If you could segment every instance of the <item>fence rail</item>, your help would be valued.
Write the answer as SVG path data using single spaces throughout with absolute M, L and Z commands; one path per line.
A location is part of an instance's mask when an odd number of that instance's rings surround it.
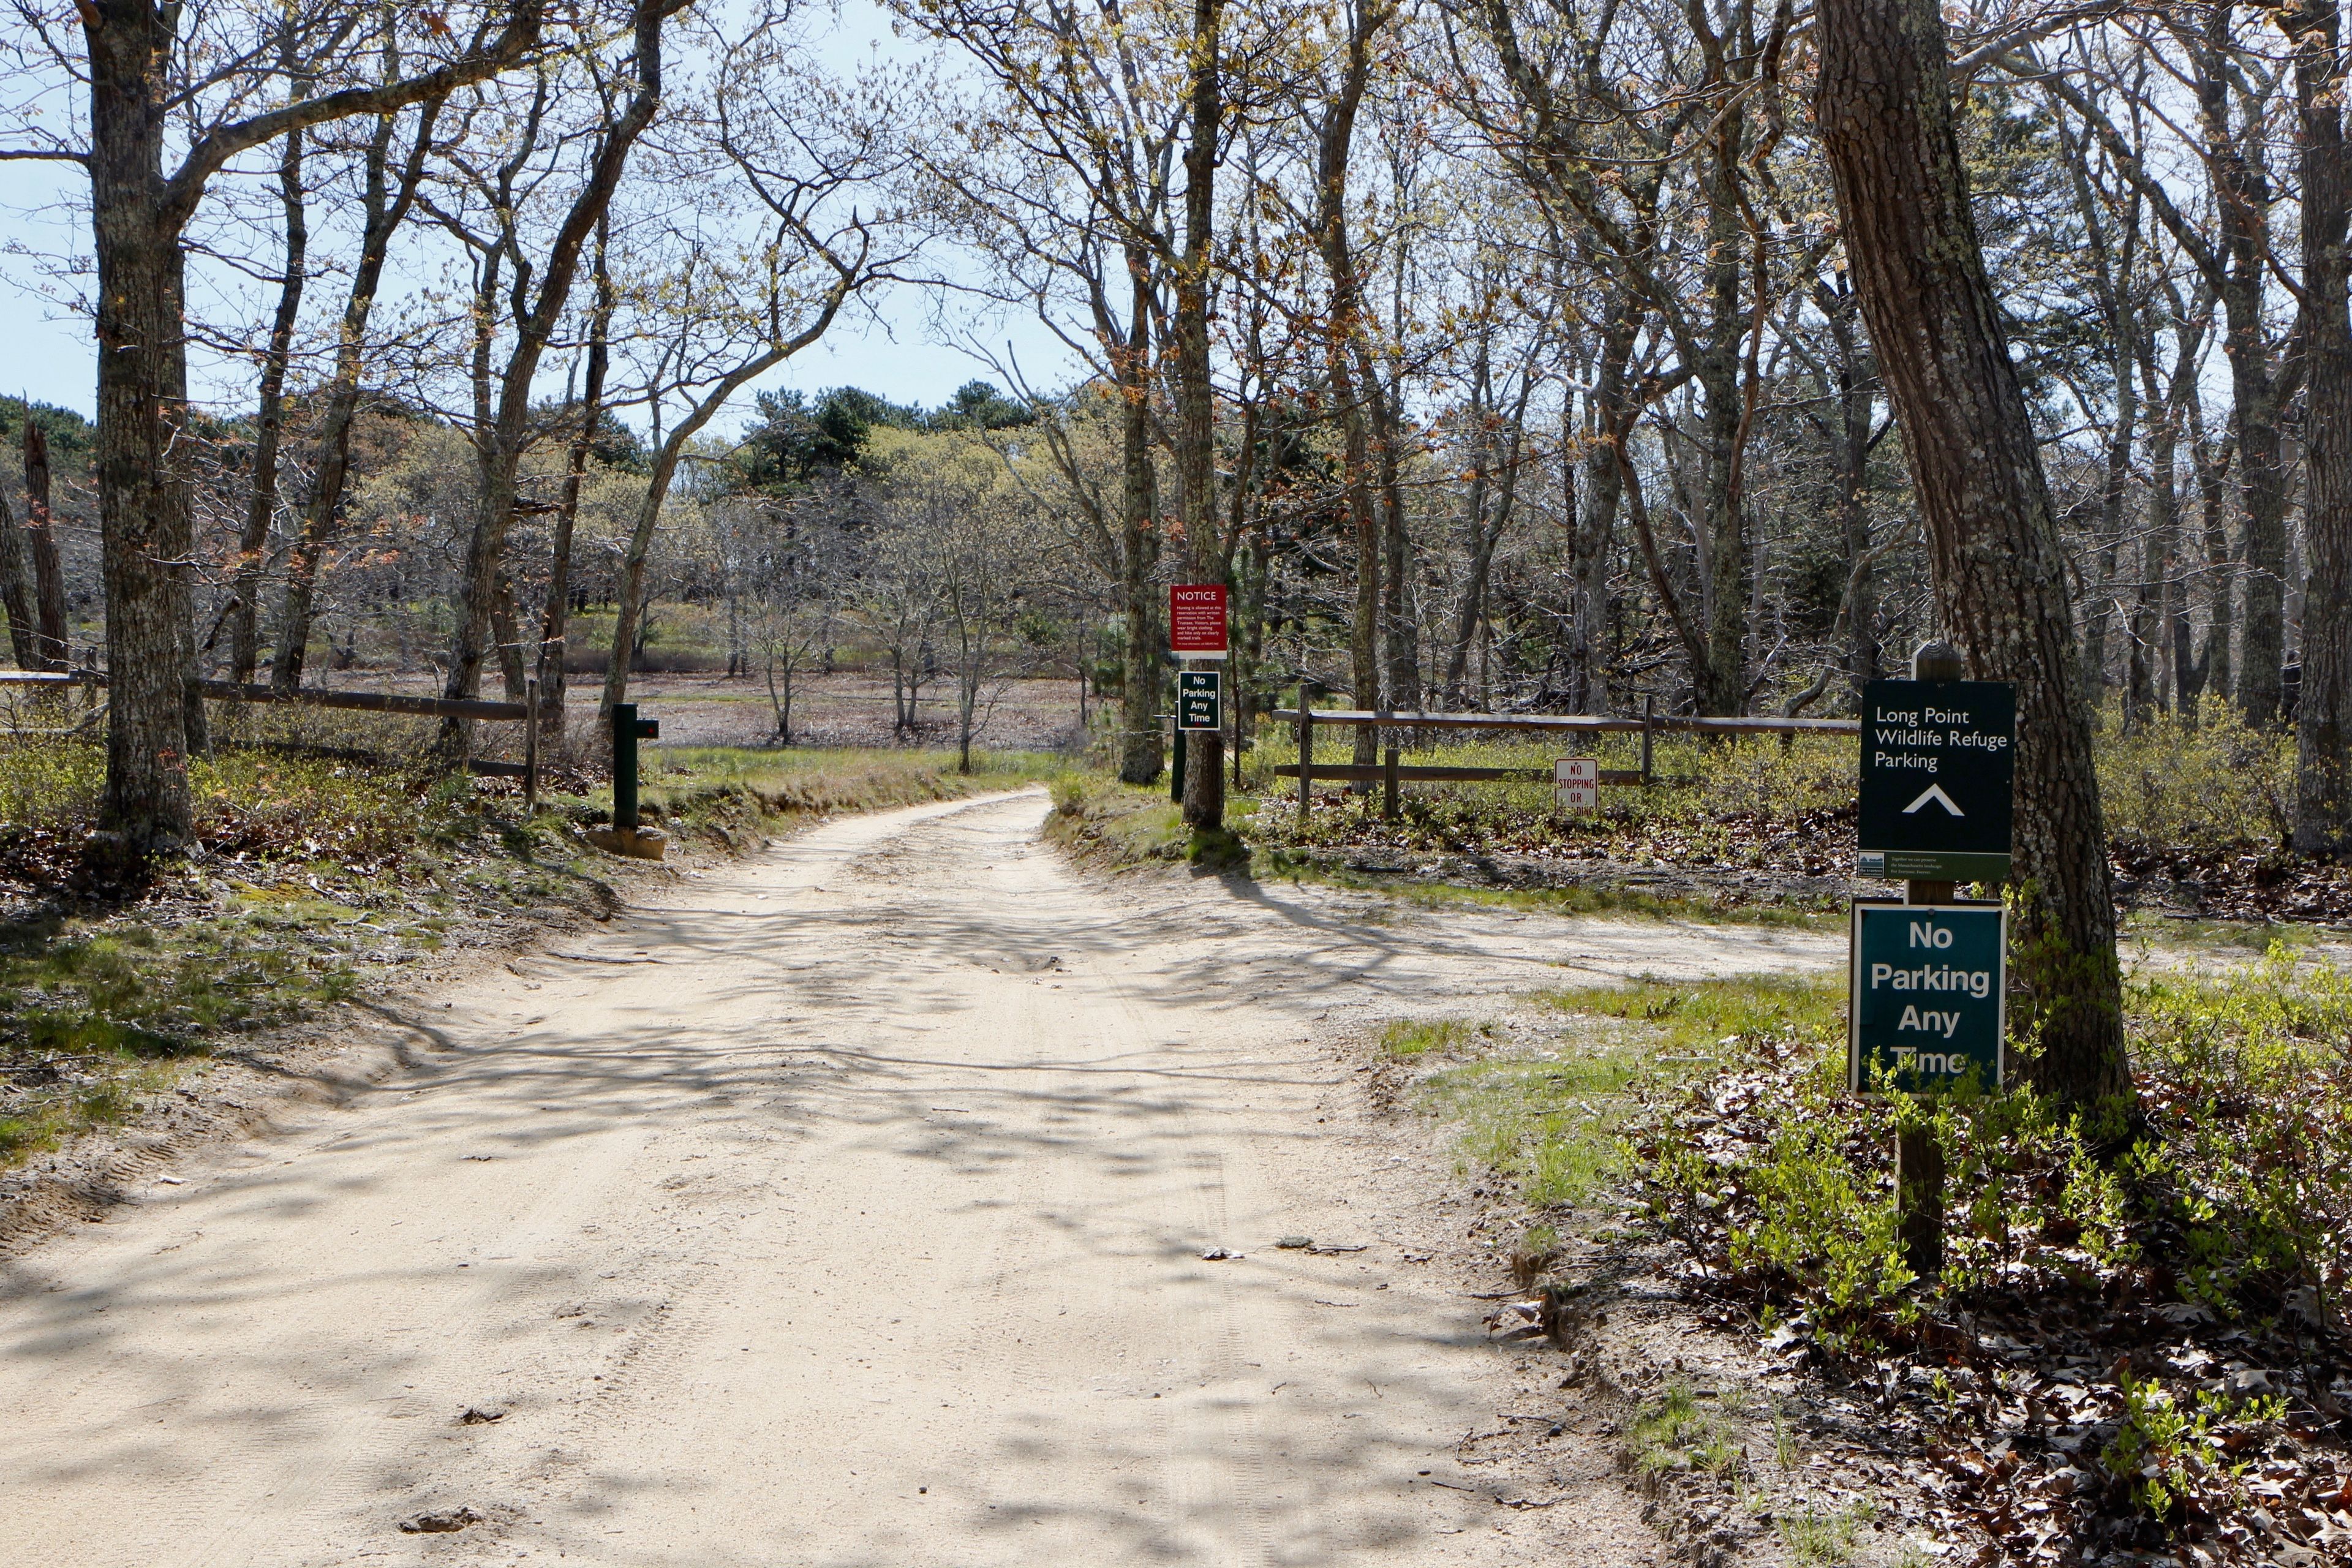
M 494 721 L 526 721 L 531 718 L 531 704 L 312 689 L 281 691 L 272 687 L 202 679 L 197 684 L 205 699 L 232 702 L 292 705 L 434 718 L 457 718 Z M 466 770 L 476 776 L 516 778 L 523 781 L 527 802 L 535 807 L 539 786 L 538 725 L 526 723 L 526 761 L 520 763 L 467 757 Z M 86 669 L 58 672 L 0 671 L 0 687 L 74 688 L 95 689 L 108 685 L 106 672 Z M 68 734 L 75 731 L 15 731 L 18 734 Z
M 1309 816 L 1315 779 L 1382 785 L 1384 816 L 1393 821 L 1400 814 L 1400 785 L 1417 781 L 1547 783 L 1553 774 L 1541 769 L 1402 764 L 1398 746 L 1391 742 L 1379 763 L 1317 763 L 1313 758 L 1314 731 L 1323 724 L 1347 725 L 1364 730 L 1441 729 L 1562 734 L 1633 733 L 1642 736 L 1640 769 L 1600 771 L 1599 784 L 1647 786 L 1659 783 L 1654 772 L 1653 741 L 1657 733 L 1739 734 L 1859 733 L 1859 721 L 1783 718 L 1660 718 L 1647 705 L 1640 717 L 1586 715 L 1502 715 L 1373 710 L 1276 709 L 1265 716 L 1297 725 L 1298 763 L 1271 767 L 1274 775 L 1298 779 L 1297 809 L 1302 830 Z
M 1386 728 L 1485 730 L 1590 733 L 1593 732 L 1736 734 L 1859 733 L 1858 719 L 1730 718 L 1658 716 L 1514 715 L 1438 713 L 1381 710 L 1313 710 L 1311 715 L 1313 724 L 1370 724 Z M 1297 722 L 1302 715 L 1297 709 L 1279 709 L 1264 715 L 1276 721 Z
M 1548 769 L 1400 764 L 1391 769 L 1382 764 L 1332 763 L 1314 763 L 1309 769 L 1312 779 L 1366 783 L 1383 782 L 1392 774 L 1400 782 L 1505 782 L 1549 784 L 1554 774 Z M 1612 785 L 1637 785 L 1649 782 L 1639 770 L 1600 770 L 1598 783 Z M 1271 766 L 1265 771 L 1276 777 L 1297 778 L 1301 771 L 1297 764 L 1284 763 Z
M 413 716 L 520 721 L 529 717 L 528 704 L 485 700 L 313 689 L 282 691 L 273 687 L 201 679 L 198 684 L 204 697 L 216 700 L 262 704 L 281 703 Z M 0 685 L 47 687 L 107 686 L 109 678 L 101 671 L 76 670 L 62 672 L 0 671 Z

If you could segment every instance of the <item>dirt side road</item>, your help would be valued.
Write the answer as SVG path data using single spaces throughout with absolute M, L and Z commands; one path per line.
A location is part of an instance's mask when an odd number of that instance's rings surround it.
M 0 1268 L 0 1563 L 99 1565 L 575 1562 L 638 1565 L 1628 1563 L 1650 1548 L 1597 1440 L 1562 1437 L 1541 1473 L 1480 1471 L 1456 1458 L 1456 1440 L 1552 1394 L 1549 1373 L 1485 1344 L 1454 1224 L 1432 1203 L 1423 1136 L 1368 1115 L 1360 1080 L 1330 1042 L 1352 1020 L 1446 1012 L 1584 970 L 1722 973 L 1833 959 L 1822 938 L 1478 914 L 1353 924 L 1371 904 L 1313 892 L 1104 883 L 1038 842 L 1045 800 L 1034 792 L 834 823 L 498 977 L 419 1008 L 440 1047 L 430 1064 L 284 1133 L 180 1169 L 121 1214 Z M 1274 1246 L 1286 1233 L 1366 1250 L 1313 1255 Z M 455 1532 L 403 1532 L 401 1522 L 463 1510 Z

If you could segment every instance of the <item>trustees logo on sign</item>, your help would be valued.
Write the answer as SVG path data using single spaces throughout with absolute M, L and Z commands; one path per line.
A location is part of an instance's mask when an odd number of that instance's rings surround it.
M 1227 652 L 1227 589 L 1223 584 L 1171 585 L 1170 592 L 1170 644 L 1171 652 L 1181 657 L 1195 658 L 1223 658 Z

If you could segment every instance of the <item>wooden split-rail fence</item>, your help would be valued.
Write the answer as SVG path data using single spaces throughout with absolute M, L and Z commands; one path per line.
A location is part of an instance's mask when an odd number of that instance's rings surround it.
M 1399 814 L 1399 786 L 1412 782 L 1551 783 L 1549 769 L 1402 764 L 1399 745 L 1391 742 L 1375 763 L 1323 763 L 1314 760 L 1315 731 L 1328 724 L 1371 730 L 1377 741 L 1381 731 L 1432 730 L 1531 732 L 1566 737 L 1613 733 L 1640 735 L 1640 768 L 1601 770 L 1598 781 L 1603 784 L 1649 786 L 1659 782 L 1654 769 L 1654 741 L 1659 732 L 1717 735 L 1859 734 L 1859 721 L 1851 719 L 1684 717 L 1656 715 L 1654 702 L 1646 701 L 1640 716 L 1572 715 L 1507 715 L 1342 710 L 1276 709 L 1265 717 L 1297 725 L 1298 763 L 1271 767 L 1274 775 L 1299 779 L 1298 811 L 1303 824 L 1311 807 L 1313 780 L 1381 784 L 1384 816 L 1392 821 Z
M 240 703 L 292 705 L 431 718 L 521 722 L 525 724 L 525 760 L 520 763 L 470 758 L 467 768 L 478 775 L 522 779 L 528 800 L 536 801 L 539 779 L 537 703 L 315 689 L 283 690 L 271 686 L 206 679 L 197 682 L 201 694 L 208 700 Z M 84 668 L 56 672 L 0 671 L 0 685 L 94 691 L 109 684 L 105 671 Z

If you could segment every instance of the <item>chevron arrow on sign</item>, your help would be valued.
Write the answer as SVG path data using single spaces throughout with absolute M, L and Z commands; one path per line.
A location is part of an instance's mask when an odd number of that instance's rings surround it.
M 1940 785 L 1932 785 L 1903 809 L 1906 816 L 1918 812 L 1932 801 L 1940 804 L 1951 816 L 1958 817 L 1965 815 L 1961 809 L 1943 790 Z

